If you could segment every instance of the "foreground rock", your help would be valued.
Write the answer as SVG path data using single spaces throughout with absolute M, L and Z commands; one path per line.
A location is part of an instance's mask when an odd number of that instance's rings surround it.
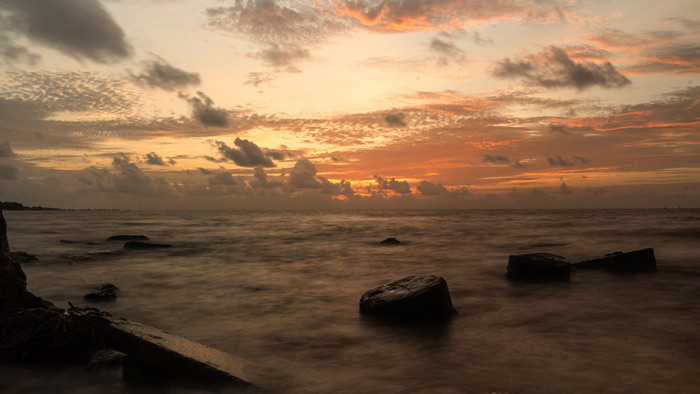
M 11 362 L 51 364 L 64 366 L 68 363 L 88 364 L 94 367 L 123 360 L 123 370 L 127 379 L 138 375 L 139 380 L 157 381 L 161 379 L 207 383 L 224 383 L 256 389 L 261 380 L 254 372 L 249 363 L 237 357 L 157 329 L 124 319 L 117 319 L 105 312 L 92 308 L 71 308 L 67 310 L 57 308 L 52 304 L 42 300 L 26 290 L 26 278 L 19 264 L 11 259 L 6 234 L 6 223 L 0 210 L 0 362 Z M 117 291 L 116 285 L 105 284 L 97 288 L 106 291 Z
M 652 248 L 640 250 L 625 253 L 621 252 L 616 252 L 608 254 L 601 258 L 579 262 L 573 266 L 576 269 L 602 269 L 610 272 L 621 273 L 656 272 L 657 268 L 654 252 Z
M 507 278 L 511 280 L 526 281 L 568 281 L 570 278 L 570 269 L 571 263 L 565 258 L 558 255 L 547 253 L 533 253 L 531 254 L 513 255 L 509 256 L 509 260 L 507 268 Z
M 115 292 L 119 290 L 119 288 L 112 284 L 102 284 L 95 287 L 91 293 L 84 295 L 83 299 L 86 301 L 93 302 L 116 301 L 117 297 L 117 293 Z
M 106 240 L 109 241 L 148 241 L 149 239 L 147 236 L 143 235 L 113 235 Z
M 380 244 L 385 245 L 394 245 L 401 244 L 401 242 L 395 238 L 388 238 L 380 242 Z
M 447 284 L 443 278 L 432 275 L 410 276 L 365 292 L 360 299 L 360 312 L 364 314 L 411 320 L 433 320 L 444 319 L 457 312 L 453 307 Z
M 129 361 L 125 363 L 125 377 L 132 380 L 177 379 L 187 376 L 188 380 L 216 383 L 231 383 L 244 386 L 260 386 L 260 376 L 254 371 L 254 367 L 245 360 L 232 355 L 149 326 L 124 319 L 105 317 L 109 324 L 104 341 L 110 346 L 128 354 Z
M 144 242 L 135 241 L 131 241 L 125 243 L 123 247 L 126 249 L 152 249 L 171 248 L 173 245 L 165 244 L 150 243 Z

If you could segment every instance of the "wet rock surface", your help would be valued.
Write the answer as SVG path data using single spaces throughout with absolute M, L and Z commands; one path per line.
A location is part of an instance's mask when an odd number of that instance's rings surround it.
M 118 287 L 112 284 L 102 284 L 97 286 L 96 286 L 92 292 L 84 295 L 83 300 L 90 302 L 105 302 L 116 301 L 117 297 L 117 292 L 119 289 Z
M 453 307 L 447 284 L 443 278 L 432 275 L 425 275 L 421 276 L 410 276 L 365 292 L 360 298 L 360 312 L 364 314 L 409 320 L 435 320 L 444 319 L 456 313 Z
M 646 249 L 623 253 L 624 252 L 616 252 L 604 255 L 604 257 L 580 262 L 573 265 L 573 269 L 598 269 L 616 273 L 656 272 L 657 269 L 655 256 L 652 247 Z
M 533 281 L 537 282 L 550 281 L 568 281 L 570 278 L 570 271 L 571 263 L 565 258 L 556 254 L 546 253 L 530 253 L 532 254 L 513 255 L 509 256 L 509 261 L 507 267 L 507 278 L 511 280 L 520 281 Z
M 143 249 L 154 249 L 171 248 L 173 245 L 165 244 L 151 243 L 136 241 L 131 241 L 125 243 L 123 247 L 126 249 L 138 250 Z
M 114 235 L 110 237 L 105 241 L 148 241 L 149 239 L 147 236 L 143 235 Z

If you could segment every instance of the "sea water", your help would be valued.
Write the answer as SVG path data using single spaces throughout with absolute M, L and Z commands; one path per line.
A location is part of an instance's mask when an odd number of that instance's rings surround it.
M 98 284 L 111 283 L 120 287 L 117 302 L 96 305 L 116 315 L 148 324 L 245 358 L 261 367 L 274 391 L 288 393 L 582 393 L 698 393 L 700 389 L 700 210 L 671 209 L 667 210 L 512 210 L 218 211 L 5 211 L 11 249 L 36 254 L 40 260 L 23 264 L 29 290 L 61 307 L 90 305 L 81 298 Z M 359 315 L 358 302 L 364 291 L 406 276 L 428 274 L 445 277 L 458 315 L 444 324 L 421 326 L 394 325 Z M 508 255 L 535 252 L 557 253 L 575 262 L 617 251 L 629 251 L 652 247 L 656 251 L 658 273 L 619 276 L 595 271 L 573 272 L 569 283 L 510 283 L 504 276 Z M 153 388 L 133 387 L 115 377 L 73 368 L 60 369 L 20 366 L 0 366 L 0 390 L 5 393 L 150 392 Z M 170 249 L 120 251 L 123 242 L 105 241 L 115 234 L 147 235 L 152 242 L 174 245 Z M 166 392 L 191 393 L 227 389 L 200 387 L 169 387 Z M 401 240 L 401 245 L 387 246 L 378 243 L 389 236 Z

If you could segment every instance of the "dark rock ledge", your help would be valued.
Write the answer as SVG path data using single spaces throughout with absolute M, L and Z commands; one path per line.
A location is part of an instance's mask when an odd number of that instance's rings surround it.
M 19 264 L 11 259 L 6 233 L 6 223 L 0 210 L 0 362 L 79 364 L 86 365 L 100 355 L 116 350 L 127 355 L 119 358 L 123 364 L 124 378 L 137 381 L 191 381 L 205 383 L 223 383 L 256 391 L 263 386 L 263 378 L 257 367 L 240 358 L 155 328 L 125 319 L 113 317 L 108 313 L 94 308 L 77 308 L 61 309 L 27 291 L 25 274 Z

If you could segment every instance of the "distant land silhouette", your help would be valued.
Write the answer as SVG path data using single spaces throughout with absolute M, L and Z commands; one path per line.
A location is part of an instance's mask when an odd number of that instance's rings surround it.
M 0 203 L 0 209 L 5 210 L 62 210 L 59 208 L 53 208 L 37 206 L 27 207 L 20 203 L 16 202 L 11 202 L 5 201 Z

